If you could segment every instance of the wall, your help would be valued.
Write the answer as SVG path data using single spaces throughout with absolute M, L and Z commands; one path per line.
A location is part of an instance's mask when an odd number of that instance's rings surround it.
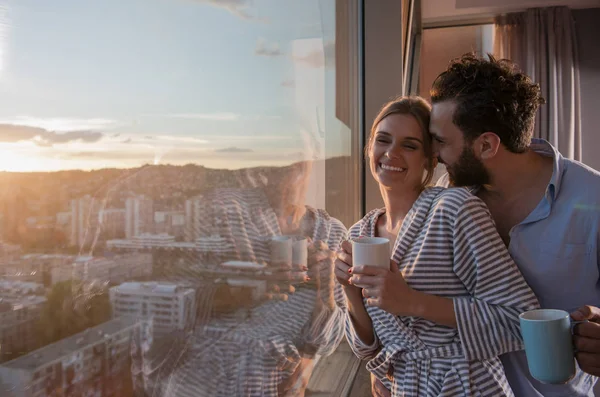
M 598 38 L 600 34 L 600 7 L 591 9 L 573 10 L 573 15 L 575 20 L 578 45 L 580 76 L 582 111 L 582 141 L 583 145 L 582 158 L 583 162 L 593 168 L 600 170 L 600 157 L 598 153 L 600 149 L 600 111 L 600 98 L 597 93 L 600 86 L 600 51 L 598 51 Z
M 402 45 L 402 24 L 397 22 L 402 20 L 402 3 L 395 0 L 376 0 L 374 1 L 366 1 L 364 5 L 364 33 L 365 37 L 364 48 L 364 62 L 365 86 L 364 90 L 365 106 L 365 142 L 367 141 L 373 121 L 381 108 L 386 102 L 402 94 L 402 74 L 403 68 Z M 368 162 L 365 171 L 365 202 L 366 211 L 383 206 L 383 201 L 377 184 L 372 176 Z

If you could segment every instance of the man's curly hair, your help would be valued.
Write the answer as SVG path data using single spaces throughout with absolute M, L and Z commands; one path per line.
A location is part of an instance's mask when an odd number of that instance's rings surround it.
M 457 105 L 453 118 L 454 124 L 463 131 L 468 143 L 485 132 L 492 132 L 498 135 L 503 145 L 511 152 L 522 153 L 529 147 L 533 132 L 535 115 L 540 104 L 546 103 L 541 95 L 539 84 L 534 83 L 509 60 L 496 60 L 490 53 L 487 60 L 472 53 L 468 53 L 451 61 L 446 71 L 439 75 L 434 82 L 430 92 L 432 103 L 454 101 Z

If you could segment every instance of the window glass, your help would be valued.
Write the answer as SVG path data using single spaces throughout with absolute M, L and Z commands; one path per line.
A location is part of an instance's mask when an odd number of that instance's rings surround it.
M 423 30 L 419 63 L 419 95 L 429 99 L 429 91 L 435 78 L 446 69 L 450 60 L 472 51 L 482 54 L 493 53 L 493 39 L 494 31 L 493 24 L 484 24 L 486 25 L 459 26 L 440 28 L 429 28 Z
M 494 28 L 492 23 L 483 25 L 461 26 L 423 29 L 422 34 L 421 49 L 418 64 L 418 91 L 419 95 L 429 100 L 430 96 L 429 91 L 435 79 L 441 73 L 446 69 L 450 60 L 472 51 L 482 54 L 493 53 L 493 42 Z M 445 174 L 445 167 L 442 163 L 436 167 L 433 179 L 435 181 Z
M 341 342 L 341 296 L 332 281 L 332 254 L 345 236 L 346 228 L 359 218 L 358 75 L 358 1 L 308 0 L 123 0 L 79 1 L 0 0 L 0 333 L 0 396 L 57 396 L 194 396 L 279 395 L 337 386 L 322 375 Z

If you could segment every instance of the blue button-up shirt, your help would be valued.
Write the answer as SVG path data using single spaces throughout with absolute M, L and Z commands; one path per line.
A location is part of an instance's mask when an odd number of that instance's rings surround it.
M 554 158 L 553 173 L 544 197 L 526 219 L 511 229 L 509 251 L 543 308 L 563 309 L 570 312 L 584 305 L 600 306 L 600 274 L 599 270 L 600 242 L 600 173 L 578 162 L 565 158 L 545 140 L 534 139 L 530 148 L 539 154 Z M 540 383 L 530 376 L 524 351 L 508 353 L 501 357 L 509 381 L 516 397 L 561 396 L 594 396 L 593 388 L 597 378 L 579 371 L 567 385 L 548 385 Z M 438 185 L 445 183 L 441 180 Z

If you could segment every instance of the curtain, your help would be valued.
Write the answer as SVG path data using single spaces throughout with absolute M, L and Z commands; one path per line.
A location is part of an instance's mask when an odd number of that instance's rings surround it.
M 494 44 L 493 49 L 494 55 L 500 58 L 510 59 L 521 68 L 525 69 L 524 60 L 524 52 L 525 44 L 523 40 L 524 34 L 524 13 L 514 13 L 500 16 L 495 19 Z
M 523 13 L 510 14 L 496 18 L 495 28 L 494 52 L 497 57 L 511 59 L 536 82 L 540 84 L 546 104 L 541 106 L 536 117 L 534 136 L 546 139 L 566 157 L 581 161 L 581 113 L 579 73 L 575 29 L 571 11 L 568 7 L 531 8 Z

